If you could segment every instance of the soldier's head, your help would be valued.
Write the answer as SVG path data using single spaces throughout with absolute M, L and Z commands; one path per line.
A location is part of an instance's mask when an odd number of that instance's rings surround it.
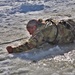
M 33 34 L 37 28 L 38 21 L 34 19 L 32 20 L 30 20 L 27 25 L 27 27 L 26 27 L 30 34 L 30 35 L 34 35 Z
M 34 35 L 33 34 L 37 28 L 44 24 L 43 20 L 41 19 L 37 20 L 33 19 L 29 21 L 26 28 L 27 28 L 27 29 L 30 34 L 30 35 Z

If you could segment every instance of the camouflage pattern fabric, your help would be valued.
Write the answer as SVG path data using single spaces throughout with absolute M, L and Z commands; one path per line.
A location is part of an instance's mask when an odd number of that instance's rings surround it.
M 48 42 L 52 42 L 58 44 L 70 43 L 73 42 L 75 35 L 74 37 L 74 33 L 73 30 L 75 29 L 72 29 L 74 25 L 75 28 L 74 22 L 71 20 L 65 20 L 67 21 L 62 22 L 64 21 L 60 21 L 57 25 L 57 28 L 56 29 L 56 26 L 50 23 L 50 26 L 49 23 L 47 27 L 47 25 L 44 25 L 37 29 L 34 34 L 29 40 L 28 43 L 26 43 L 22 45 L 15 48 L 13 48 L 13 52 L 16 53 L 30 50 L 33 48 L 37 47 L 43 44 L 44 43 Z M 57 29 L 58 28 L 58 34 L 56 40 L 55 38 L 57 33 Z M 72 25 L 72 28 L 69 26 Z
M 59 31 L 58 35 L 57 40 L 59 44 L 63 44 L 61 43 L 65 44 L 63 43 L 69 43 L 73 42 L 74 38 L 74 36 L 70 28 L 69 30 L 63 23 L 59 23 L 58 26 L 58 33 Z
M 70 28 L 74 35 L 75 37 L 75 22 L 71 19 L 70 19 L 66 21 L 70 26 Z

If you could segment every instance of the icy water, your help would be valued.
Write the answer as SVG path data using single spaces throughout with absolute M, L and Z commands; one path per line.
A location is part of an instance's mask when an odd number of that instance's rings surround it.
M 67 19 L 68 17 L 74 19 L 75 21 L 75 0 L 53 0 L 55 1 L 49 0 L 43 0 L 45 1 L 40 0 L 40 2 L 37 1 L 34 3 L 30 1 L 30 5 L 24 5 L 27 7 L 27 11 L 24 11 L 27 13 L 23 13 L 23 10 L 21 10 L 22 6 L 20 5 L 24 2 L 15 2 L 11 1 L 10 3 L 6 2 L 1 2 L 1 0 L 0 1 L 0 34 L 0 75 L 75 75 L 75 43 L 68 44 L 64 45 L 54 45 L 45 44 L 36 49 L 34 49 L 29 52 L 25 52 L 17 54 L 8 54 L 7 50 L 6 52 L 6 47 L 10 45 L 14 47 L 15 46 L 17 46 L 23 43 L 27 40 L 30 36 L 25 27 L 26 27 L 27 22 L 32 19 L 37 19 L 41 18 L 43 19 L 52 18 L 50 17 L 57 19 Z M 30 6 L 35 7 L 35 13 L 33 9 L 34 8 L 28 7 Z M 32 5 L 36 3 L 38 5 Z M 29 12 L 29 8 L 30 10 L 32 12 Z M 40 8 L 39 10 L 39 6 L 41 6 Z M 14 7 L 13 8 L 13 9 L 10 8 Z
M 9 54 L 5 51 L 5 47 L 7 46 L 0 46 L 0 75 L 39 75 L 37 74 L 42 75 L 75 75 L 75 46 L 74 44 L 70 44 L 63 46 L 57 46 L 57 45 L 53 47 L 47 44 L 46 45 L 45 44 L 46 48 L 41 47 L 40 49 L 35 49 L 32 51 L 26 53 L 14 54 Z

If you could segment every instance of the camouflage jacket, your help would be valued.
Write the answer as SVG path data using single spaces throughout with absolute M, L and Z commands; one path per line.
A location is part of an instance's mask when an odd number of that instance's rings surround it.
M 35 48 L 47 42 L 51 44 L 61 44 L 73 42 L 74 38 L 74 34 L 73 30 L 75 30 L 71 28 L 74 28 L 72 26 L 74 25 L 75 27 L 74 22 L 75 21 L 69 20 L 65 21 L 61 21 L 56 24 L 57 23 L 53 23 L 49 22 L 49 24 L 44 25 L 37 29 L 34 34 L 29 40 L 29 41 L 24 44 L 17 47 L 13 48 L 13 52 L 16 53 L 30 50 L 33 48 Z

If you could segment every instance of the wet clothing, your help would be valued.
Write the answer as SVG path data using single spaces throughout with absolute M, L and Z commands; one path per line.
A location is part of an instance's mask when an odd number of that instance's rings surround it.
M 56 23 L 52 21 L 49 21 L 45 24 L 47 25 L 43 25 L 38 28 L 37 29 L 34 34 L 29 40 L 29 41 L 24 44 L 17 47 L 13 48 L 13 52 L 16 53 L 30 50 L 33 48 L 35 48 L 45 43 L 54 44 L 65 44 L 63 43 L 67 44 L 65 43 L 70 43 L 74 41 L 75 33 L 75 29 L 74 31 L 75 27 L 75 22 L 74 21 L 69 19 L 69 20 L 64 21 L 64 20 L 61 21 L 56 24 Z

